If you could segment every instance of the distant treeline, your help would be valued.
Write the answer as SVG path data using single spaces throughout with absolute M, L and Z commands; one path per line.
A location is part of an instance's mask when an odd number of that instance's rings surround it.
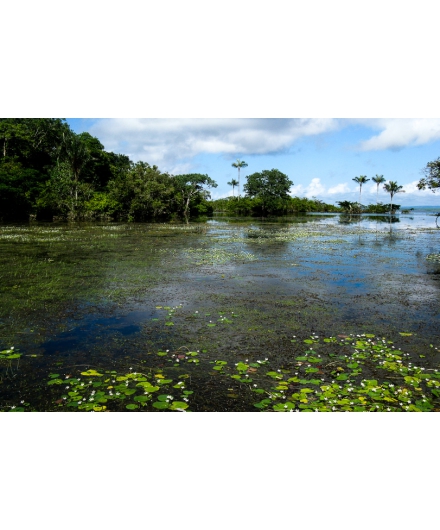
M 300 212 L 342 212 L 341 208 L 330 204 L 327 204 L 317 199 L 312 199 L 293 197 L 271 200 L 270 209 L 265 208 L 263 201 L 260 197 L 250 198 L 246 197 L 230 197 L 222 199 L 218 199 L 211 202 L 215 212 L 222 212 L 230 215 L 243 216 L 282 215 L 288 215 Z
M 0 119 L 0 220 L 25 220 L 32 218 L 39 220 L 51 220 L 55 218 L 76 220 L 107 218 L 133 221 L 187 219 L 191 216 L 210 215 L 213 210 L 209 193 L 204 187 L 215 187 L 216 183 L 207 176 L 198 174 L 173 176 L 160 171 L 158 167 L 144 162 L 133 163 L 127 156 L 105 151 L 100 141 L 88 133 L 75 134 L 64 119 L 41 118 L 37 119 Z

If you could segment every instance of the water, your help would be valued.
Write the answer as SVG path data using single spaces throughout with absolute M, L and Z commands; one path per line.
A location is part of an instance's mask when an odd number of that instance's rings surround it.
M 242 359 L 271 357 L 279 363 L 288 362 L 292 354 L 289 336 L 307 338 L 312 332 L 324 336 L 354 333 L 375 333 L 403 344 L 401 332 L 412 333 L 411 354 L 426 356 L 426 366 L 434 369 L 439 363 L 438 355 L 429 344 L 440 344 L 440 262 L 427 260 L 426 255 L 440 252 L 439 233 L 435 224 L 435 209 L 418 207 L 408 214 L 389 216 L 366 215 L 358 216 L 311 214 L 273 220 L 215 218 L 204 224 L 191 226 L 106 223 L 67 225 L 1 225 L 0 230 L 1 287 L 0 324 L 0 349 L 13 345 L 24 354 L 17 374 L 25 377 L 29 388 L 52 371 L 92 368 L 127 370 L 133 366 L 145 366 L 152 370 L 159 370 L 157 351 L 201 351 L 203 355 L 200 384 L 206 386 L 211 379 L 209 363 L 221 358 L 232 364 Z M 0 388 L 0 400 L 13 400 L 15 386 L 10 383 Z M 220 324 L 222 315 L 228 315 L 229 325 Z

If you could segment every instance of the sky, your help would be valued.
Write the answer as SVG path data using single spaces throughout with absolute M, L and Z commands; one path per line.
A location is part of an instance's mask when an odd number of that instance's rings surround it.
M 217 182 L 218 187 L 210 191 L 213 199 L 231 196 L 233 192 L 228 182 L 238 179 L 238 170 L 231 165 L 238 159 L 243 160 L 249 165 L 240 171 L 240 186 L 245 185 L 247 175 L 267 169 L 277 169 L 286 174 L 294 184 L 290 192 L 292 196 L 317 198 L 331 204 L 345 200 L 358 201 L 360 188 L 353 178 L 363 175 L 370 179 L 362 188 L 362 203 L 389 202 L 389 196 L 380 185 L 377 196 L 377 186 L 371 178 L 382 174 L 387 182 L 396 181 L 406 191 L 394 197 L 394 202 L 403 206 L 440 205 L 440 192 L 421 191 L 416 188 L 427 163 L 440 157 L 440 119 L 386 118 L 345 119 L 267 118 L 172 119 L 148 118 L 128 119 L 116 118 L 86 119 L 76 118 L 67 120 L 72 129 L 78 133 L 86 131 L 99 139 L 106 150 L 128 155 L 135 162 L 141 160 L 158 166 L 160 170 L 175 175 L 185 173 L 206 173 Z

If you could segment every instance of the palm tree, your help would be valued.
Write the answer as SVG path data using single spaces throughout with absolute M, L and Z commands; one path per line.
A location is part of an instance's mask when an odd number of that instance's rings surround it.
M 240 197 L 240 168 L 243 168 L 248 166 L 249 165 L 245 162 L 238 159 L 237 160 L 237 161 L 233 163 L 232 162 L 232 167 L 234 167 L 238 168 L 238 182 L 237 186 L 238 190 L 238 197 Z
M 233 198 L 234 196 L 234 188 L 240 183 L 234 179 L 231 180 L 231 181 L 227 183 L 227 184 L 232 186 L 233 190 Z
M 379 185 L 385 182 L 386 180 L 383 175 L 379 175 L 375 174 L 377 175 L 371 179 L 377 184 L 377 199 L 376 201 L 378 205 L 378 193 Z
M 393 206 L 393 196 L 398 193 L 401 192 L 405 192 L 405 190 L 401 189 L 404 187 L 400 185 L 398 185 L 396 181 L 391 181 L 388 183 L 384 184 L 384 190 L 390 193 L 391 200 L 390 209 L 390 215 L 392 214 Z
M 361 206 L 361 194 L 362 184 L 363 184 L 370 180 L 366 176 L 362 176 L 361 174 L 361 176 L 353 178 L 352 180 L 360 184 L 360 197 L 359 202 Z

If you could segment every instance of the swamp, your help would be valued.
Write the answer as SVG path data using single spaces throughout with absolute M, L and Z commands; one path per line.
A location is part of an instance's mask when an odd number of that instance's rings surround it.
M 433 212 L 412 212 L 395 216 L 383 215 L 303 214 L 287 218 L 262 219 L 219 216 L 187 224 L 168 223 L 58 222 L 1 223 L 0 227 L 0 411 L 245 411 L 440 411 L 440 263 L 439 232 Z

